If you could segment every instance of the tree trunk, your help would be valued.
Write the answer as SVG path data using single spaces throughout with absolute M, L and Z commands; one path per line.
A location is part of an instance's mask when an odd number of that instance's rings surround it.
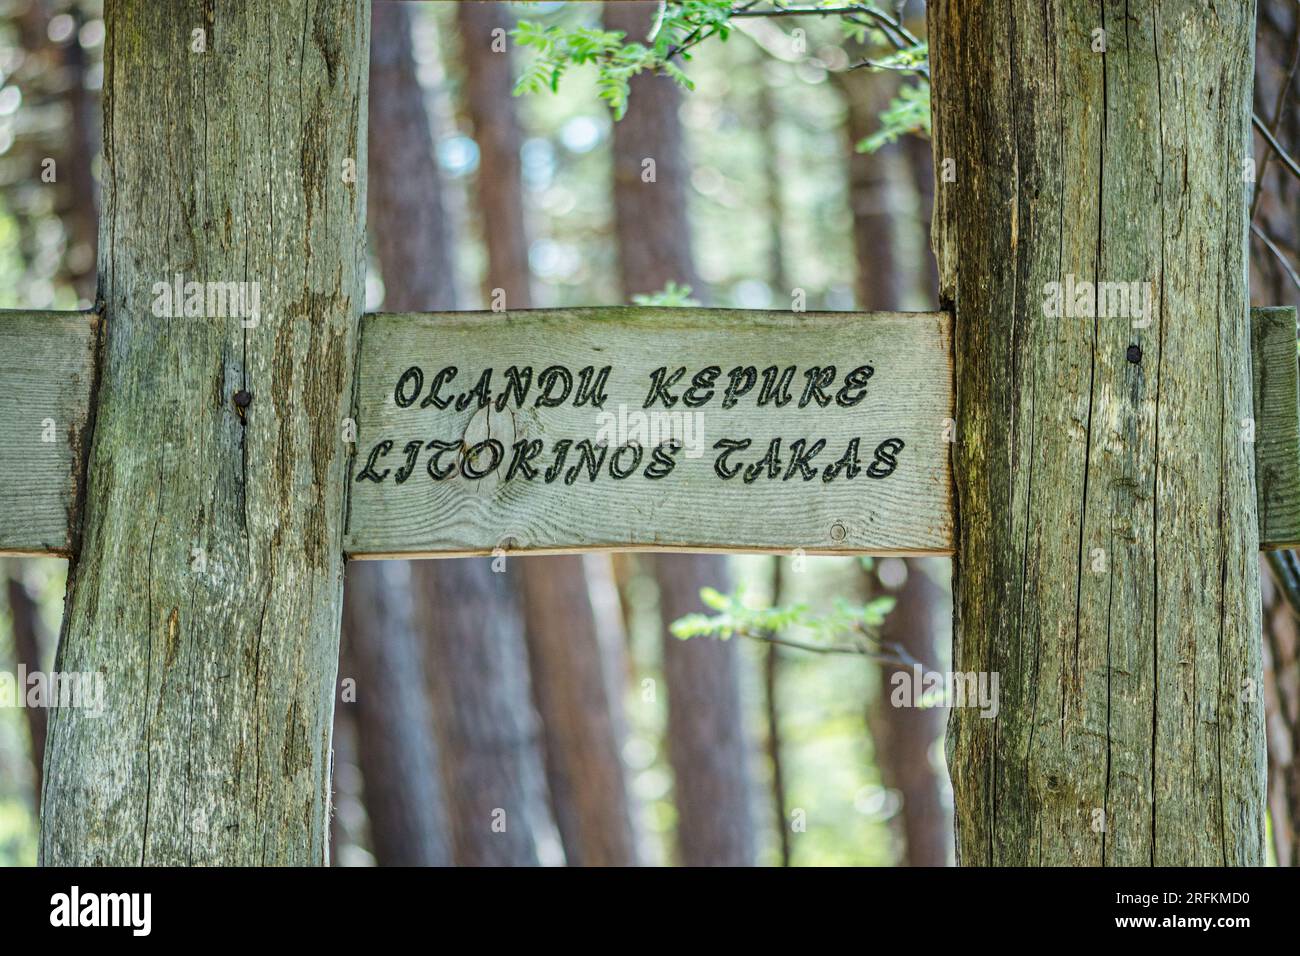
M 917 208 L 916 213 L 923 239 L 921 252 L 922 260 L 920 288 L 916 308 L 927 311 L 937 310 L 939 303 L 939 279 L 936 260 L 933 252 L 932 221 L 934 206 L 934 184 L 935 175 L 930 142 L 917 134 L 903 138 L 903 149 L 917 197 Z
M 848 193 L 852 216 L 853 245 L 857 264 L 855 287 L 858 308 L 867 311 L 893 311 L 903 309 L 913 274 L 911 265 L 904 267 L 899 251 L 901 218 L 898 207 L 901 181 L 897 173 L 902 147 L 900 143 L 887 144 L 875 152 L 857 152 L 856 145 L 879 128 L 879 113 L 887 107 L 898 85 L 894 77 L 859 70 L 837 75 L 847 109 Z
M 1261 582 L 1265 600 L 1263 620 L 1264 648 L 1264 694 L 1267 717 L 1266 730 L 1268 738 L 1268 805 L 1272 823 L 1273 842 L 1278 866 L 1300 866 L 1300 834 L 1296 821 L 1300 819 L 1300 761 L 1295 757 L 1300 746 L 1300 670 L 1296 663 L 1300 658 L 1300 632 L 1296 624 L 1296 612 L 1279 592 L 1277 584 L 1266 576 Z
M 752 865 L 755 853 L 745 736 L 739 699 L 737 644 L 713 640 L 682 641 L 669 634 L 666 627 L 679 616 L 701 609 L 697 593 L 702 584 L 729 589 L 726 557 L 717 555 L 660 555 L 653 559 L 664 629 L 663 652 L 669 716 L 669 753 L 675 777 L 679 857 L 685 865 Z M 702 293 L 692 260 L 685 198 L 689 172 L 683 149 L 683 130 L 678 114 L 680 92 L 668 77 L 643 74 L 632 79 L 629 112 L 613 129 L 615 227 L 624 296 L 659 291 L 672 280 Z M 655 4 L 617 2 L 605 4 L 605 28 L 625 31 L 631 41 L 644 41 L 655 12 Z
M 531 308 L 529 249 L 522 196 L 521 135 L 513 93 L 510 47 L 513 42 L 507 35 L 512 26 L 504 3 L 475 1 L 456 4 L 457 24 L 460 32 L 465 73 L 464 96 L 479 154 L 477 199 L 489 264 L 484 279 L 484 299 L 494 310 Z M 493 292 L 499 288 L 505 295 L 499 302 Z
M 1300 866 L 1300 620 L 1300 580 L 1293 572 L 1300 564 L 1300 557 L 1294 551 L 1270 554 L 1265 562 L 1284 572 L 1277 583 L 1264 578 L 1264 696 L 1268 758 L 1268 801 L 1274 850 L 1280 866 Z M 1273 154 L 1263 138 L 1256 132 L 1254 154 L 1258 171 L 1252 215 L 1259 233 L 1251 236 L 1251 291 L 1254 305 L 1273 305 L 1296 300 L 1296 287 L 1278 255 L 1294 260 L 1300 228 L 1300 184 Z M 1259 5 L 1256 54 L 1255 110 L 1291 156 L 1300 140 L 1300 86 L 1295 67 L 1299 53 L 1300 30 L 1294 5 L 1282 0 L 1266 0 Z M 1287 597 L 1278 588 L 1290 584 Z M 1274 254 L 1264 237 L 1280 251 Z
M 634 866 L 636 853 L 617 723 L 614 714 L 580 554 L 541 558 L 520 558 L 518 564 L 543 566 L 524 568 L 521 573 L 534 694 L 542 721 L 548 783 L 560 833 L 569 865 Z
M 935 748 L 942 735 L 947 709 L 943 707 L 894 706 L 891 697 L 897 673 L 911 681 L 912 668 L 881 664 L 881 688 L 875 700 L 870 717 L 877 758 L 885 784 L 902 795 L 901 824 L 907 866 L 947 866 L 951 863 L 953 840 L 952 812 L 946 804 L 943 766 L 936 766 Z M 944 597 L 921 559 L 903 560 L 907 578 L 896 588 L 882 584 L 880 572 L 869 575 L 872 594 L 891 594 L 898 600 L 880 632 L 883 644 L 899 647 L 928 671 L 938 671 L 937 643 L 938 613 Z
M 522 625 L 506 574 L 494 574 L 489 559 L 420 561 L 411 565 L 417 632 L 426 636 L 425 659 L 439 745 L 453 860 L 457 865 L 526 865 L 539 863 L 539 846 L 553 839 L 531 695 Z M 410 8 L 387 3 L 375 6 L 376 27 L 403 39 L 383 51 L 387 94 L 381 106 L 377 93 L 375 123 L 385 130 L 383 151 L 376 134 L 373 171 L 375 243 L 385 284 L 385 308 L 394 311 L 451 310 L 456 308 L 451 239 L 443 209 L 442 179 L 436 164 L 432 131 L 418 84 L 410 44 Z
M 366 561 L 349 564 L 344 591 L 344 652 L 340 676 L 356 679 L 355 742 L 374 854 L 378 865 L 448 865 L 450 858 L 436 741 L 424 672 L 424 638 L 415 631 L 411 593 L 411 572 L 404 562 Z M 386 305 L 401 309 L 403 286 L 425 275 L 432 303 L 454 302 L 450 241 L 441 201 L 441 187 L 413 55 L 409 11 L 397 3 L 379 3 L 372 10 L 372 52 L 369 75 L 371 105 L 368 137 L 371 162 L 368 204 L 371 238 L 391 287 L 386 290 Z
M 1257 180 L 1253 187 L 1252 220 L 1259 232 L 1251 235 L 1251 288 L 1253 305 L 1271 306 L 1294 300 L 1297 287 L 1280 259 L 1288 256 L 1294 264 L 1300 225 L 1300 183 L 1282 164 L 1257 130 L 1254 135 L 1254 152 Z M 1284 0 L 1265 0 L 1259 4 L 1257 35 L 1254 111 L 1268 125 L 1277 141 L 1293 156 L 1300 137 L 1300 76 L 1296 71 L 1297 17 L 1294 5 Z M 1270 250 L 1263 237 L 1270 239 L 1279 250 L 1280 255 Z
M 57 43 L 49 38 L 50 17 L 60 8 L 50 0 L 31 0 L 14 18 L 23 55 L 20 83 L 25 100 L 38 110 L 52 99 L 63 114 L 61 123 L 33 123 L 24 158 L 30 165 L 29 176 L 34 180 L 46 174 L 44 163 L 51 158 L 56 162 L 48 171 L 56 178 L 41 187 L 54 190 L 54 210 L 62 224 L 66 243 L 59 263 L 58 278 L 74 288 L 83 308 L 91 307 L 96 291 L 97 208 L 93 161 L 100 147 L 96 115 L 98 96 L 85 85 L 89 67 L 77 34 L 85 21 L 82 10 L 75 3 L 65 12 L 74 19 L 74 28 L 69 37 Z M 27 213 L 11 209 L 22 227 L 31 224 Z M 25 251 L 36 245 L 26 240 L 19 244 Z M 8 155 L 15 156 L 19 151 L 11 148 Z
M 751 806 L 753 800 L 748 772 L 748 747 L 739 692 L 737 641 L 697 638 L 685 641 L 667 634 L 664 645 L 663 671 L 668 697 L 668 754 L 673 769 L 679 863 L 686 866 L 749 866 L 755 863 L 755 837 Z M 706 610 L 697 596 L 701 584 L 710 583 L 724 590 L 728 582 L 719 578 L 717 556 L 655 554 L 652 559 L 660 593 L 660 613 L 666 625 L 682 616 Z
M 416 635 L 409 561 L 355 561 L 347 566 L 343 622 L 344 650 L 340 675 L 355 678 L 355 740 L 374 857 L 380 866 L 446 866 L 451 860 L 431 706 L 428 697 L 423 644 Z
M 763 137 L 763 173 L 769 241 L 767 252 L 767 276 L 776 302 L 784 301 L 792 292 L 784 255 L 783 240 L 785 208 L 782 190 L 782 171 L 780 159 L 780 138 L 777 127 L 779 121 L 775 91 L 763 71 L 763 54 L 759 53 L 758 81 L 755 93 L 757 113 Z
M 889 144 L 874 152 L 857 152 L 856 145 L 879 129 L 879 113 L 887 107 L 898 86 L 893 76 L 854 71 L 839 75 L 848 113 L 849 191 L 857 272 L 855 285 L 858 307 L 867 311 L 894 311 L 905 308 L 924 271 L 904 264 L 899 253 L 904 224 L 897 195 L 911 184 L 903 177 L 904 144 Z M 902 668 L 881 665 L 881 688 L 867 716 L 885 784 L 900 793 L 904 858 L 909 866 L 944 866 L 949 862 L 953 820 L 944 802 L 945 772 L 934 764 L 932 751 L 943 730 L 944 709 L 892 706 L 890 681 Z M 938 663 L 936 607 L 941 595 L 919 559 L 905 559 L 905 580 L 895 595 L 898 602 L 884 625 L 884 639 L 901 647 L 931 669 Z M 883 589 L 877 570 L 866 573 L 872 591 Z
M 342 519 L 347 455 L 342 424 L 351 413 L 353 370 L 363 299 L 368 3 L 349 0 L 323 7 L 300 0 L 255 0 L 196 17 L 178 0 L 117 0 L 107 5 L 100 289 L 106 318 L 77 557 L 71 566 L 57 669 L 104 675 L 106 708 L 102 717 L 60 707 L 51 716 L 41 849 L 44 864 L 324 864 L 327 858 L 331 722 L 342 586 Z M 261 315 L 255 328 L 237 318 L 159 318 L 156 286 L 181 272 L 187 281 L 257 282 Z M 343 177 L 344 160 L 355 161 L 355 182 Z M 241 391 L 253 397 L 245 409 L 231 401 Z
M 370 73 L 370 173 L 369 208 L 370 234 L 385 285 L 384 307 L 390 310 L 454 310 L 457 306 L 452 230 L 446 211 L 443 180 L 436 161 L 434 127 L 427 112 L 413 53 L 411 7 L 405 3 L 379 2 L 373 8 L 374 37 Z
M 569 865 L 634 865 L 635 851 L 619 738 L 605 679 L 602 657 L 581 555 L 520 557 L 512 566 L 522 590 L 533 693 L 541 719 L 548 788 Z M 470 1 L 456 6 L 466 74 L 466 106 L 480 152 L 476 194 L 488 253 L 485 298 L 494 308 L 525 309 L 532 307 L 520 156 L 521 136 L 512 94 L 513 83 L 506 34 L 512 25 L 502 4 Z M 494 290 L 504 291 L 503 302 Z
M 1246 272 L 1246 161 L 1252 84 L 1254 4 L 1179 3 L 1103 10 L 1020 1 L 961 17 L 955 0 L 930 5 L 937 195 L 936 242 L 944 302 L 954 308 L 957 412 L 954 466 L 960 528 L 955 565 L 955 671 L 999 673 L 997 719 L 982 718 L 978 707 L 953 707 L 949 746 L 957 810 L 958 861 L 965 864 L 1242 865 L 1263 862 L 1265 780 L 1253 454 L 1239 423 L 1252 415 Z M 1151 317 L 1072 318 L 1052 313 L 1049 282 L 1064 282 L 1151 282 Z M 1104 28 L 1105 54 L 1089 52 L 1095 28 Z
M 780 156 L 780 138 L 777 126 L 779 120 L 775 92 L 763 71 L 764 53 L 758 53 L 757 114 L 763 137 L 763 167 L 768 233 L 767 277 L 777 302 L 792 292 L 785 264 L 783 242 L 784 210 Z M 781 648 L 774 643 L 766 645 L 763 654 L 763 689 L 766 729 L 766 750 L 771 772 L 772 807 L 778 838 L 780 865 L 788 867 L 792 861 L 791 822 L 789 818 L 778 691 L 782 666 Z M 773 555 L 770 584 L 772 605 L 780 605 L 783 586 L 783 556 Z
M 22 563 L 14 560 L 7 576 L 7 597 L 11 620 L 15 664 L 29 674 L 44 669 L 45 628 L 40 619 L 38 603 L 29 591 L 22 577 Z M 41 800 L 43 767 L 49 714 L 44 706 L 24 706 L 23 711 L 28 728 L 31 748 L 31 763 L 33 770 L 33 806 L 39 814 Z M 26 693 L 26 688 L 19 684 L 18 693 Z
M 432 638 L 429 651 L 436 723 L 440 731 L 455 863 L 462 866 L 533 865 L 553 857 L 556 839 L 547 801 L 547 790 L 540 752 L 539 726 L 532 707 L 522 625 L 514 592 L 505 573 L 495 573 L 492 564 L 501 559 L 470 559 L 420 563 L 416 569 L 437 568 L 437 574 L 421 574 L 419 603 Z
M 764 664 L 764 700 L 766 713 L 768 758 L 771 765 L 773 806 L 777 831 L 779 835 L 780 861 L 781 866 L 790 866 L 792 861 L 791 824 L 788 813 L 783 755 L 783 736 L 781 730 L 778 692 L 780 671 L 780 647 L 774 642 L 765 647 Z M 773 605 L 780 605 L 783 587 L 783 558 L 778 555 L 773 557 L 771 584 L 771 601 Z

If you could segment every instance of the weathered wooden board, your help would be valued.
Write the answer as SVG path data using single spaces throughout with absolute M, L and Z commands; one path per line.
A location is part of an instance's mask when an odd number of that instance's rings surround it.
M 77 477 L 82 471 L 82 451 L 95 367 L 95 348 L 99 319 L 94 313 L 0 311 L 0 554 L 70 554 L 73 548 L 70 517 L 78 491 Z
M 1296 311 L 1294 307 L 1256 308 L 1252 314 L 1252 352 L 1255 419 L 1255 449 L 1258 516 L 1261 548 L 1267 550 L 1300 545 L 1300 430 L 1294 424 L 1300 417 L 1300 365 L 1297 354 Z
M 952 537 L 947 421 L 952 418 L 949 331 L 947 314 L 766 313 L 699 310 L 617 308 L 496 314 L 370 315 L 363 322 L 357 405 L 357 452 L 349 478 L 348 553 L 360 558 L 590 549 L 804 550 L 810 553 L 951 553 Z M 0 311 L 0 554 L 69 554 L 73 548 L 69 517 L 76 499 L 93 377 L 98 318 L 94 313 Z M 1261 549 L 1300 546 L 1300 374 L 1297 369 L 1294 308 L 1253 310 L 1254 426 Z M 428 475 L 429 441 L 475 443 L 495 437 L 506 458 L 490 476 L 472 481 L 459 471 L 465 455 L 444 451 L 437 469 L 456 463 L 455 476 L 437 482 Z M 554 364 L 570 370 L 575 392 L 589 366 L 591 383 L 609 365 L 602 408 L 568 399 L 556 407 L 535 407 L 541 373 Z M 718 440 L 750 438 L 751 444 L 726 458 L 726 467 L 754 465 L 778 436 L 782 441 L 778 478 L 720 478 L 715 470 Z M 645 478 L 655 428 L 688 440 L 665 478 Z M 757 406 L 765 368 L 795 368 L 790 404 Z M 689 370 L 668 392 L 680 399 L 674 408 L 644 408 L 653 371 Z M 808 368 L 837 367 L 826 409 L 812 399 L 800 409 Z M 680 400 L 692 376 L 711 365 L 720 369 L 713 397 L 695 409 Z M 506 481 L 515 441 L 543 441 L 532 481 L 517 473 Z M 866 364 L 873 369 L 859 404 L 843 408 L 833 400 L 849 372 Z M 584 458 L 570 485 L 565 480 L 580 458 L 577 441 L 613 438 L 594 482 Z M 643 441 L 642 460 L 624 479 L 611 476 L 611 457 L 625 438 Z M 455 399 L 473 388 L 485 368 L 493 368 L 490 409 L 455 408 Z M 513 395 L 496 411 L 511 366 L 535 370 L 523 409 Z M 890 474 L 873 479 L 866 474 L 878 444 L 892 437 L 903 441 Z M 758 381 L 729 408 L 722 407 L 732 368 L 754 366 Z M 789 471 L 792 441 L 827 442 L 808 464 L 815 477 Z M 422 391 L 409 407 L 399 407 L 393 395 L 399 380 L 412 366 L 422 369 Z M 862 470 L 850 480 L 842 469 L 830 483 L 822 478 L 856 436 Z M 421 406 L 440 371 L 455 364 L 459 372 L 438 391 L 453 400 L 446 410 Z M 390 471 L 383 481 L 358 480 L 376 443 L 389 440 L 393 447 L 375 460 L 375 472 Z M 544 471 L 555 462 L 554 442 L 571 440 L 562 471 L 548 484 Z M 414 467 L 399 486 L 396 477 L 416 439 L 422 441 Z
M 541 552 L 622 548 L 939 554 L 952 547 L 949 450 L 953 409 L 949 318 L 944 314 L 854 314 L 615 308 L 585 310 L 368 316 L 363 325 L 358 388 L 358 446 L 350 483 L 350 509 L 345 546 L 353 557 L 457 555 L 506 551 Z M 651 394 L 654 382 L 674 379 L 666 394 Z M 671 434 L 683 445 L 674 454 L 661 445 Z M 568 397 L 554 405 L 541 396 L 557 397 L 571 378 Z M 522 403 L 517 391 L 529 371 L 531 384 Z M 603 402 L 579 393 L 596 391 L 603 384 Z M 764 460 L 775 446 L 779 465 Z M 784 378 L 789 392 L 772 393 Z M 538 455 L 518 464 L 531 447 Z

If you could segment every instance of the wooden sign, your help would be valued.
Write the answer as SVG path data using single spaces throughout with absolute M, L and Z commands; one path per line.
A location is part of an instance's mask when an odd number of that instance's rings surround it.
M 1262 549 L 1300 546 L 1300 430 L 1295 423 L 1300 420 L 1300 364 L 1297 359 L 1297 320 L 1295 307 L 1273 307 L 1252 309 L 1252 349 L 1255 463 L 1259 534 Z
M 352 556 L 408 556 L 633 548 L 774 551 L 923 553 L 946 551 L 952 541 L 948 442 L 952 436 L 952 381 L 949 319 L 946 314 L 761 313 L 694 309 L 615 308 L 586 310 L 369 316 L 363 324 L 358 392 L 358 448 L 351 481 L 345 548 Z
M 954 545 L 949 452 L 955 435 L 949 316 L 945 313 L 790 313 L 686 309 L 606 308 L 506 313 L 374 314 L 363 318 L 356 395 L 355 450 L 349 479 L 345 548 L 353 558 L 615 549 L 897 554 L 950 553 Z M 73 554 L 73 521 L 88 440 L 99 321 L 94 313 L 0 312 L 0 554 Z M 1294 308 L 1253 310 L 1252 335 L 1255 416 L 1246 440 L 1254 440 L 1261 548 L 1300 545 L 1300 396 Z
M 94 313 L 0 311 L 0 450 L 0 554 L 69 555 L 73 552 L 72 519 L 84 466 L 85 441 L 95 368 L 95 350 L 99 319 Z

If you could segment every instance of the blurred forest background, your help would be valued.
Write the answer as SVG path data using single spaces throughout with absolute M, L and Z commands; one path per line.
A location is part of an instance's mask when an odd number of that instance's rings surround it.
M 946 671 L 951 635 L 948 561 L 787 556 L 650 555 L 507 557 L 503 574 L 488 560 L 350 563 L 347 571 L 339 699 L 336 705 L 334 864 L 946 865 L 952 862 L 951 797 L 943 755 L 944 709 L 888 706 L 889 662 L 740 639 L 674 638 L 667 626 L 701 607 L 699 588 L 744 589 L 749 601 L 823 607 L 895 596 L 881 636 L 933 670 Z M 658 3 L 374 3 L 370 92 L 368 310 L 485 309 L 500 289 L 509 308 L 691 302 L 726 308 L 787 309 L 800 289 L 810 310 L 936 309 L 938 280 L 927 243 L 934 171 L 923 130 L 869 152 L 855 147 L 875 134 L 907 74 L 845 68 L 871 54 L 830 17 L 739 20 L 729 41 L 699 47 L 686 67 L 695 91 L 649 73 L 633 79 L 627 115 L 616 123 L 591 70 L 575 69 L 554 92 L 510 95 L 534 54 L 503 37 L 522 20 L 542 25 L 602 24 L 635 40 L 649 33 Z M 104 32 L 100 0 L 0 0 L 0 308 L 91 308 L 95 297 L 97 167 Z M 1271 815 L 1277 861 L 1295 863 L 1300 787 L 1295 615 L 1266 584 Z M 66 563 L 49 559 L 0 561 L 0 669 L 51 668 L 62 607 Z M 45 715 L 37 709 L 0 708 L 0 864 L 34 864 Z M 1256 140 L 1263 168 L 1255 231 L 1253 291 L 1259 305 L 1296 302 L 1300 191 L 1290 170 Z M 1258 110 L 1282 145 L 1300 141 L 1291 88 L 1300 52 L 1294 3 L 1261 3 Z M 899 3 L 909 30 L 924 38 L 924 5 Z M 654 182 L 643 181 L 644 159 L 655 159 Z M 498 809 L 507 809 L 506 832 L 493 825 Z

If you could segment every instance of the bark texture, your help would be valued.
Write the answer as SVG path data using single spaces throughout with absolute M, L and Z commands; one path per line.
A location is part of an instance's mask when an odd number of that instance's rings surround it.
M 419 591 L 418 606 L 431 637 L 428 653 L 452 833 L 453 859 L 458 866 L 533 865 L 555 857 L 557 838 L 549 810 L 538 722 L 531 704 L 529 678 L 521 618 L 508 574 L 493 572 L 494 558 L 420 562 L 415 565 Z M 434 566 L 437 573 L 421 573 Z
M 426 685 L 424 639 L 415 629 L 410 570 L 405 562 L 369 561 L 349 564 L 344 591 L 344 652 L 342 675 L 356 679 L 355 740 L 374 855 L 378 865 L 446 865 L 451 862 L 436 740 Z M 371 163 L 368 201 L 370 235 L 389 285 L 385 301 L 399 303 L 406 287 L 420 281 L 428 283 L 428 301 L 441 308 L 455 301 L 450 241 L 442 205 L 442 190 L 413 53 L 409 9 L 397 3 L 373 5 L 368 138 Z
M 955 308 L 957 552 L 955 567 L 955 670 L 1000 673 L 999 714 L 986 720 L 975 707 L 954 707 L 948 739 L 957 810 L 958 858 L 962 864 L 1244 865 L 1263 861 L 1265 777 L 1253 454 L 1239 424 L 1252 415 L 1246 280 L 1246 160 L 1253 62 L 1254 3 L 1041 4 L 1020 0 L 972 16 L 954 0 L 929 5 L 938 193 L 935 235 L 944 301 Z M 1045 307 L 1045 283 L 1075 281 L 1152 283 L 1150 324 L 1136 327 L 1131 317 L 1054 318 Z M 1106 53 L 1092 52 L 1095 28 L 1104 28 Z
M 674 773 L 679 861 L 687 865 L 753 865 L 755 852 L 747 749 L 739 700 L 737 643 L 706 640 L 681 641 L 667 632 L 668 625 L 680 616 L 701 609 L 697 593 L 702 584 L 729 589 L 726 557 L 702 554 L 658 555 L 653 557 L 664 629 L 663 654 L 669 716 L 669 753 Z M 686 202 L 689 171 L 683 148 L 684 134 L 678 114 L 680 92 L 670 78 L 645 74 L 632 78 L 629 108 L 624 118 L 613 126 L 615 228 L 623 295 L 658 292 L 671 281 L 691 286 L 699 298 L 704 298 L 692 259 Z M 630 41 L 644 42 L 656 10 L 653 4 L 616 2 L 605 4 L 605 28 L 625 31 Z
M 342 590 L 342 517 L 347 455 L 341 424 L 350 412 L 358 320 L 363 304 L 368 3 L 348 0 L 326 5 L 293 0 L 198 5 L 180 0 L 116 0 L 107 4 L 100 291 L 106 318 L 79 557 L 71 566 L 58 669 L 103 674 L 107 709 L 101 717 L 61 707 L 51 717 L 40 853 L 45 864 L 323 864 L 327 857 L 331 724 Z M 259 283 L 260 319 L 159 317 L 155 287 L 179 273 L 188 281 Z M 253 397 L 242 410 L 231 399 L 241 390 Z M 355 161 L 355 182 L 343 177 L 344 160 Z M 206 51 L 194 50 L 198 28 Z

